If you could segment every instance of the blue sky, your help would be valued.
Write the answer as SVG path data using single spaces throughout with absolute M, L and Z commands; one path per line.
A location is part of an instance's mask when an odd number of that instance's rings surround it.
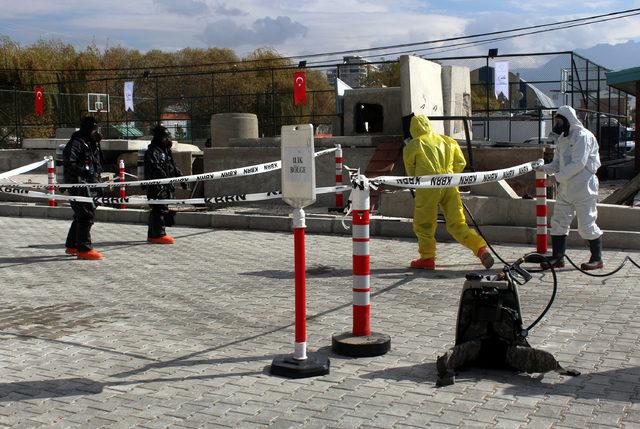
M 66 0 L 62 2 L 47 0 L 0 0 L 3 10 L 0 20 L 0 33 L 24 45 L 42 38 L 55 38 L 82 48 L 93 42 L 100 47 L 120 45 L 145 51 L 151 49 L 175 50 L 187 47 L 229 47 L 242 55 L 260 47 L 271 47 L 286 55 L 364 48 L 374 46 L 407 43 L 550 22 L 639 7 L 640 0 L 504 0 L 500 1 L 458 0 L 436 1 L 403 0 L 391 1 L 369 0 L 133 0 Z M 499 47 L 502 53 L 584 49 L 600 44 L 618 44 L 630 41 L 640 41 L 640 16 L 627 19 L 496 43 L 491 47 Z M 449 52 L 456 55 L 486 52 L 487 46 Z

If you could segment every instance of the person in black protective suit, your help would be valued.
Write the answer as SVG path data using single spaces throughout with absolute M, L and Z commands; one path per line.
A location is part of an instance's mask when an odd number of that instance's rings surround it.
M 92 117 L 84 117 L 81 121 L 80 130 L 73 133 L 63 152 L 64 182 L 69 184 L 78 183 L 97 183 L 101 181 L 102 166 L 104 161 L 100 145 L 102 136 L 98 133 L 97 120 Z M 96 209 L 94 203 L 76 202 L 69 202 L 75 214 L 66 239 L 66 254 L 75 255 L 80 259 L 95 260 L 102 259 L 103 255 L 92 247 L 90 231 L 94 221 Z M 90 197 L 100 190 L 92 191 L 85 187 L 78 187 L 69 189 L 70 196 L 79 196 Z
M 144 174 L 146 180 L 161 179 L 182 176 L 182 172 L 177 167 L 173 158 L 171 150 L 172 143 L 171 136 L 166 127 L 159 125 L 152 130 L 153 137 L 144 157 Z M 175 239 L 166 233 L 165 226 L 173 226 L 173 216 L 169 213 L 168 206 L 164 204 L 150 204 L 151 210 L 148 225 L 148 242 L 155 244 L 175 244 Z M 174 184 L 164 184 L 147 186 L 147 199 L 171 199 L 175 190 Z M 181 181 L 181 187 L 187 190 L 187 184 Z

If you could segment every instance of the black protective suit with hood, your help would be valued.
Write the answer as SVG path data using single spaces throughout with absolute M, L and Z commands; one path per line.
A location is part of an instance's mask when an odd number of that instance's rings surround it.
M 161 130 L 155 132 L 152 140 L 145 153 L 144 162 L 144 170 L 145 180 L 161 179 L 182 176 L 182 172 L 176 166 L 170 147 L 171 142 L 166 131 Z M 148 238 L 158 238 L 166 235 L 165 226 L 173 226 L 173 218 L 169 213 L 168 206 L 160 204 L 152 204 L 149 218 L 148 229 Z M 154 185 L 147 187 L 147 197 L 150 199 L 169 199 L 173 198 L 175 189 L 174 185 L 170 184 Z
M 102 167 L 104 160 L 100 145 L 101 135 L 95 131 L 98 125 L 93 118 L 84 118 L 81 124 L 81 128 L 72 135 L 63 152 L 64 164 L 64 182 L 68 184 L 77 183 L 99 183 L 101 179 Z M 92 245 L 90 231 L 94 221 L 96 208 L 93 203 L 70 202 L 74 213 L 73 220 L 66 239 L 66 247 L 77 249 L 81 252 L 92 250 Z M 86 187 L 69 188 L 70 196 L 92 196 L 100 190 L 90 191 Z

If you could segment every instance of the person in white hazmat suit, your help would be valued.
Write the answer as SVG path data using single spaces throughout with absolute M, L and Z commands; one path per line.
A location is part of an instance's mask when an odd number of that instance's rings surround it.
M 591 253 L 589 261 L 580 265 L 583 270 L 603 269 L 602 254 L 602 232 L 596 223 L 597 217 L 597 200 L 599 184 L 596 173 L 601 164 L 598 151 L 598 143 L 594 135 L 582 125 L 573 108 L 569 106 L 561 106 L 554 119 L 552 131 L 557 142 L 553 161 L 537 169 L 554 176 L 558 186 L 558 194 L 551 219 L 552 261 L 554 268 L 564 268 L 564 257 L 566 249 L 566 241 L 573 218 L 577 215 L 578 232 L 581 237 L 588 241 Z M 548 268 L 547 264 L 543 264 L 543 268 Z

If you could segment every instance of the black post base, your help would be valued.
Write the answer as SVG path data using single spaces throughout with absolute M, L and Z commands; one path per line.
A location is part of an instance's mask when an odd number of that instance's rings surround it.
M 371 357 L 386 354 L 390 349 L 390 337 L 385 334 L 372 332 L 369 336 L 355 336 L 350 332 L 332 336 L 332 349 L 334 353 L 345 356 L 354 357 Z
M 270 368 L 270 374 L 291 378 L 305 378 L 329 374 L 330 362 L 327 356 L 320 354 L 309 354 L 305 360 L 295 360 L 292 355 L 283 356 L 274 359 Z

